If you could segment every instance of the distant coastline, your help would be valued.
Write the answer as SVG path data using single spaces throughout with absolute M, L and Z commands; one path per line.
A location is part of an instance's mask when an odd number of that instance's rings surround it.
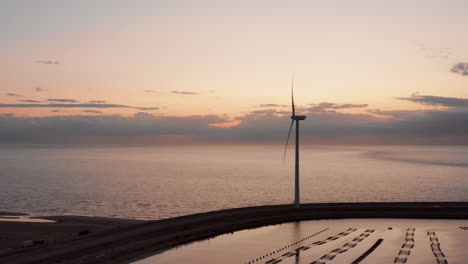
M 44 245 L 37 248 L 26 248 L 6 250 L 2 248 L 0 255 L 0 263 L 70 263 L 79 259 L 81 263 L 129 263 L 171 248 L 195 241 L 205 239 L 240 230 L 296 221 L 327 219 L 358 218 L 405 218 L 428 219 L 468 219 L 468 202 L 404 202 L 402 203 L 339 203 L 305 204 L 299 209 L 295 209 L 290 205 L 281 205 L 250 207 L 215 211 L 154 221 L 145 221 L 92 217 L 67 216 L 41 217 L 58 223 L 32 223 L 0 222 L 0 231 L 9 230 L 13 227 L 24 230 L 29 228 L 30 233 L 38 232 L 45 227 L 50 229 L 61 228 L 66 232 L 88 228 L 96 228 L 96 231 L 86 236 L 72 238 L 53 243 L 44 240 Z

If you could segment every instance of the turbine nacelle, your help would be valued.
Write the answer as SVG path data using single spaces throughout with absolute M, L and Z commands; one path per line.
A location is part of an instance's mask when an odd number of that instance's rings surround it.
M 291 119 L 297 121 L 301 120 L 305 120 L 306 118 L 306 116 L 291 116 Z

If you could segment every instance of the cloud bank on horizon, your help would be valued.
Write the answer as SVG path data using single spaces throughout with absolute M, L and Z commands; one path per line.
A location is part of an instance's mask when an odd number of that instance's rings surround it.
M 219 127 L 212 124 L 232 122 L 233 118 L 225 115 L 163 116 L 141 112 L 129 117 L 118 115 L 103 115 L 99 110 L 82 110 L 92 115 L 84 115 L 37 117 L 16 117 L 11 114 L 0 115 L 0 143 L 75 143 L 88 141 L 106 143 L 108 138 L 116 139 L 121 144 L 129 143 L 128 139 L 171 136 L 181 136 L 190 138 L 197 142 L 258 142 L 279 143 L 283 142 L 289 121 L 290 112 L 271 109 L 250 111 L 233 119 L 240 123 L 231 127 Z M 385 111 L 377 109 L 368 109 L 367 113 L 355 114 L 339 112 L 340 109 L 365 108 L 368 104 L 343 104 L 327 103 L 313 104 L 309 107 L 299 108 L 302 114 L 308 115 L 301 128 L 302 136 L 305 142 L 331 144 L 468 144 L 468 99 L 462 98 L 434 96 L 414 94 L 409 97 L 397 98 L 428 106 L 443 106 L 443 109 Z M 106 108 L 106 104 L 97 104 L 93 107 Z M 374 115 L 382 115 L 393 118 L 379 118 Z M 61 104 L 68 106 L 75 106 L 81 104 Z

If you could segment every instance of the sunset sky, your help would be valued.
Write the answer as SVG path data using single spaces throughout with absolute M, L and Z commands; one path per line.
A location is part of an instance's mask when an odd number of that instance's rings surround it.
M 290 81 L 294 73 L 296 102 L 302 113 L 308 115 L 303 128 L 307 140 L 314 143 L 429 143 L 468 144 L 468 2 L 456 0 L 356 1 L 280 1 L 272 0 L 204 1 L 42 0 L 5 0 L 0 2 L 0 57 L 6 61 L 0 71 L 0 143 L 25 142 L 53 142 L 58 138 L 85 138 L 94 142 L 103 142 L 114 137 L 138 138 L 143 143 L 149 138 L 197 141 L 282 141 L 289 125 Z

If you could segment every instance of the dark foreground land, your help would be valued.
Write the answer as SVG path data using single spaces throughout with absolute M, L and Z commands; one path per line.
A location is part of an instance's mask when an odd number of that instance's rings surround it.
M 190 242 L 240 230 L 294 221 L 324 219 L 359 218 L 408 218 L 431 219 L 468 219 L 468 202 L 449 202 L 445 203 L 353 203 L 319 204 L 305 204 L 299 209 L 295 209 L 290 205 L 262 206 L 223 210 L 191 215 L 156 221 L 143 221 L 88 217 L 63 216 L 47 217 L 42 218 L 58 221 L 54 223 L 36 223 L 0 222 L 0 263 L 128 263 L 170 248 Z M 40 241 L 37 245 L 24 247 L 22 242 L 26 240 L 33 240 Z M 78 232 L 88 229 L 89 233 L 79 237 Z

